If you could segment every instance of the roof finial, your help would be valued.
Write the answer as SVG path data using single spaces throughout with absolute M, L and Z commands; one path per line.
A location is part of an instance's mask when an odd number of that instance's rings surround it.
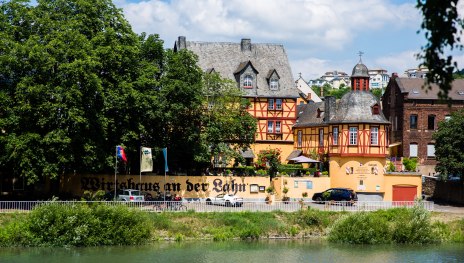
M 299 78 L 302 78 L 302 73 L 300 71 L 299 76 Z
M 359 63 L 362 63 L 362 55 L 365 53 L 361 51 L 359 51 L 358 54 L 360 58 Z

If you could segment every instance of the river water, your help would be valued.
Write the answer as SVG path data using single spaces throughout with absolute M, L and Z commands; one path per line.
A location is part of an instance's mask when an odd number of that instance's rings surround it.
M 247 262 L 340 262 L 348 263 L 383 262 L 464 262 L 464 246 L 460 244 L 432 245 L 403 245 L 399 246 L 393 245 L 335 245 L 316 240 L 306 241 L 273 240 L 249 242 L 240 241 L 218 242 L 160 242 L 145 246 L 127 247 L 60 248 L 0 248 L 0 263 L 25 263 L 36 262 L 59 263 L 79 262 L 92 263 L 120 263 L 185 262 L 192 263 L 219 262 L 223 263 L 232 262 L 236 263 Z

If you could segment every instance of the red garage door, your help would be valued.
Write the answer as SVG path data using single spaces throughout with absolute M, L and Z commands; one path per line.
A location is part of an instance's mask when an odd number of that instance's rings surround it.
M 407 186 L 401 185 L 394 185 L 393 188 L 393 201 L 414 201 L 417 195 L 417 186 L 413 186 L 411 185 Z

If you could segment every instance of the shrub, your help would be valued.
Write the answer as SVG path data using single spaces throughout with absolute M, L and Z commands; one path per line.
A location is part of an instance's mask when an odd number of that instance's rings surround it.
M 338 220 L 334 225 L 329 234 L 329 239 L 331 242 L 357 244 L 382 244 L 389 243 L 391 239 L 390 236 L 391 236 L 387 222 L 384 218 L 378 217 L 371 213 L 363 212 L 359 212 L 347 216 Z
M 430 217 L 430 213 L 420 206 L 417 206 L 411 209 L 404 208 L 400 209 L 381 210 L 369 213 L 363 212 L 352 214 L 336 222 L 332 230 L 329 234 L 329 240 L 333 242 L 361 244 L 387 244 L 391 243 L 404 244 L 419 244 L 436 243 L 447 239 L 449 235 L 449 230 L 439 223 L 431 224 Z
M 57 203 L 51 203 L 36 207 L 20 224 L 11 226 L 15 232 L 21 230 L 22 234 L 10 238 L 10 242 L 14 242 L 16 245 L 29 246 L 86 246 L 109 245 L 131 245 L 138 244 L 150 237 L 151 228 L 146 213 L 123 206 L 109 206 L 102 204 L 96 204 L 88 205 L 84 203 L 79 204 L 75 204 L 69 207 L 65 207 Z
M 403 158 L 403 164 L 404 166 L 406 171 L 416 171 L 417 163 L 417 159 L 415 158 Z

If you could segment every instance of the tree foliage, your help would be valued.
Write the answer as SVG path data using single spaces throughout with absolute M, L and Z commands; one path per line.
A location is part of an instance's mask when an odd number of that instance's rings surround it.
M 464 133 L 461 131 L 464 126 L 464 109 L 451 114 L 451 118 L 440 123 L 439 122 L 438 130 L 433 134 L 433 138 L 435 141 L 435 155 L 438 162 L 436 169 L 445 179 L 448 176 L 458 176 L 463 178 L 464 168 Z
M 124 145 L 129 160 L 128 164 L 118 163 L 120 172 L 133 173 L 139 170 L 139 146 L 153 147 L 156 153 L 159 148 L 168 147 L 170 168 L 191 170 L 201 164 L 200 160 L 208 159 L 206 145 L 236 139 L 244 139 L 249 142 L 250 134 L 246 127 L 254 127 L 251 119 L 240 110 L 218 114 L 223 120 L 209 123 L 205 109 L 205 75 L 197 65 L 197 58 L 189 51 L 174 52 L 163 48 L 163 42 L 157 35 L 135 34 L 119 9 L 114 6 L 110 0 L 39 0 L 36 5 L 30 5 L 27 1 L 13 0 L 0 3 L 0 168 L 2 173 L 25 177 L 30 184 L 46 177 L 54 178 L 67 173 L 110 172 L 114 170 L 115 145 Z M 220 137 L 210 135 L 223 133 L 227 134 Z
M 448 93 L 451 89 L 451 84 L 453 80 L 453 74 L 457 69 L 457 64 L 453 60 L 452 55 L 445 54 L 455 49 L 462 50 L 463 46 L 460 43 L 460 38 L 464 24 L 463 20 L 459 16 L 457 6 L 458 0 L 441 1 L 439 0 L 417 0 L 417 8 L 422 12 L 423 20 L 421 27 L 425 32 L 425 36 L 427 40 L 427 44 L 422 47 L 422 52 L 418 54 L 418 58 L 423 60 L 422 65 L 426 66 L 429 70 L 427 77 L 427 83 L 435 83 L 439 85 L 440 89 L 438 94 L 440 98 L 447 99 Z
M 263 169 L 268 170 L 268 174 L 270 175 L 271 179 L 276 176 L 276 174 L 278 170 L 278 168 L 281 163 L 281 150 L 278 148 L 274 149 L 270 149 L 262 150 L 258 153 L 258 159 L 255 165 L 257 169 Z

